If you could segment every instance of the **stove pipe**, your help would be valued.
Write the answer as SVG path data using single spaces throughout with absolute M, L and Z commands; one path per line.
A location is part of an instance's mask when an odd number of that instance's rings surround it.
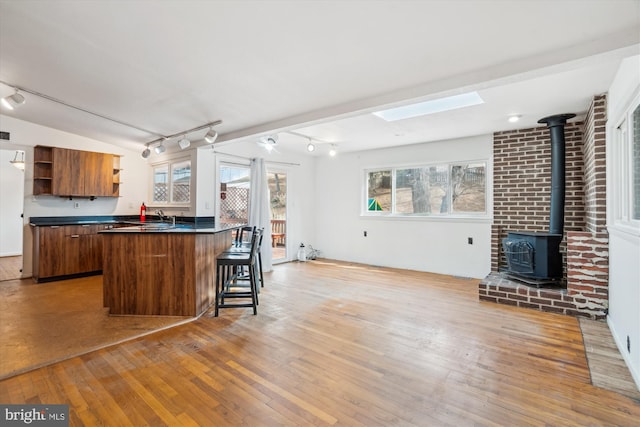
M 567 120 L 577 115 L 571 114 L 562 114 L 546 117 L 537 122 L 547 124 L 550 131 L 551 147 L 551 189 L 550 200 L 551 198 L 550 210 L 549 233 L 563 235 L 564 217 L 565 193 L 565 141 L 564 128 Z

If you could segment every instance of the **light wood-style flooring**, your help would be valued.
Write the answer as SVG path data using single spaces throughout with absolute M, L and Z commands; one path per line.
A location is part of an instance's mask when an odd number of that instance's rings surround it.
M 0 281 L 13 280 L 18 279 L 22 277 L 22 256 L 7 256 L 5 257 L 0 257 Z
M 579 320 L 570 317 L 477 301 L 477 281 L 431 274 L 318 260 L 312 262 L 279 264 L 266 276 L 257 317 L 248 309 L 225 309 L 217 319 L 209 312 L 198 320 L 73 358 L 0 381 L 0 403 L 69 403 L 71 425 L 269 426 L 273 425 L 418 426 L 636 425 L 640 417 L 640 401 L 592 385 Z

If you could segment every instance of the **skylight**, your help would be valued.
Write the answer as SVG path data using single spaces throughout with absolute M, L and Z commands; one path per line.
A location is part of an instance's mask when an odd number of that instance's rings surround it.
M 483 104 L 484 102 L 477 92 L 470 92 L 468 93 L 442 98 L 427 101 L 375 112 L 373 114 L 387 121 L 395 121 L 430 114 L 462 108 L 475 105 Z

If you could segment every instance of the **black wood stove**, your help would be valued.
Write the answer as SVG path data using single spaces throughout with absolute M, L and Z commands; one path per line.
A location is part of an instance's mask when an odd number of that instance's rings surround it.
M 562 114 L 543 118 L 537 123 L 546 123 L 550 131 L 551 147 L 551 196 L 549 232 L 509 232 L 506 238 L 501 241 L 508 265 L 507 273 L 511 276 L 526 283 L 539 286 L 547 284 L 560 284 L 563 276 L 563 262 L 559 247 L 563 237 L 565 194 L 565 143 L 564 128 L 567 120 L 573 118 L 576 114 Z

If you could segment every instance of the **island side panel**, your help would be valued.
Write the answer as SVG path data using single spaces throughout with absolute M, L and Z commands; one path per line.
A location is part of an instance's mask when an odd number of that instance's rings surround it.
M 133 234 L 103 233 L 104 252 L 103 283 L 104 305 L 110 309 L 110 314 L 196 316 L 195 294 L 194 261 L 195 235 L 191 234 L 174 235 L 167 233 L 137 233 Z
M 212 234 L 204 234 L 196 236 L 196 257 L 195 261 L 196 281 L 196 310 L 198 315 L 206 311 L 215 301 L 216 260 L 217 256 L 232 245 L 232 230 L 228 230 Z
M 168 258 L 164 276 L 161 282 L 161 286 L 159 298 L 159 309 L 163 313 L 186 316 L 197 316 L 196 305 L 195 244 L 196 238 L 195 234 L 181 234 L 167 233 L 168 241 L 168 248 L 167 246 Z

